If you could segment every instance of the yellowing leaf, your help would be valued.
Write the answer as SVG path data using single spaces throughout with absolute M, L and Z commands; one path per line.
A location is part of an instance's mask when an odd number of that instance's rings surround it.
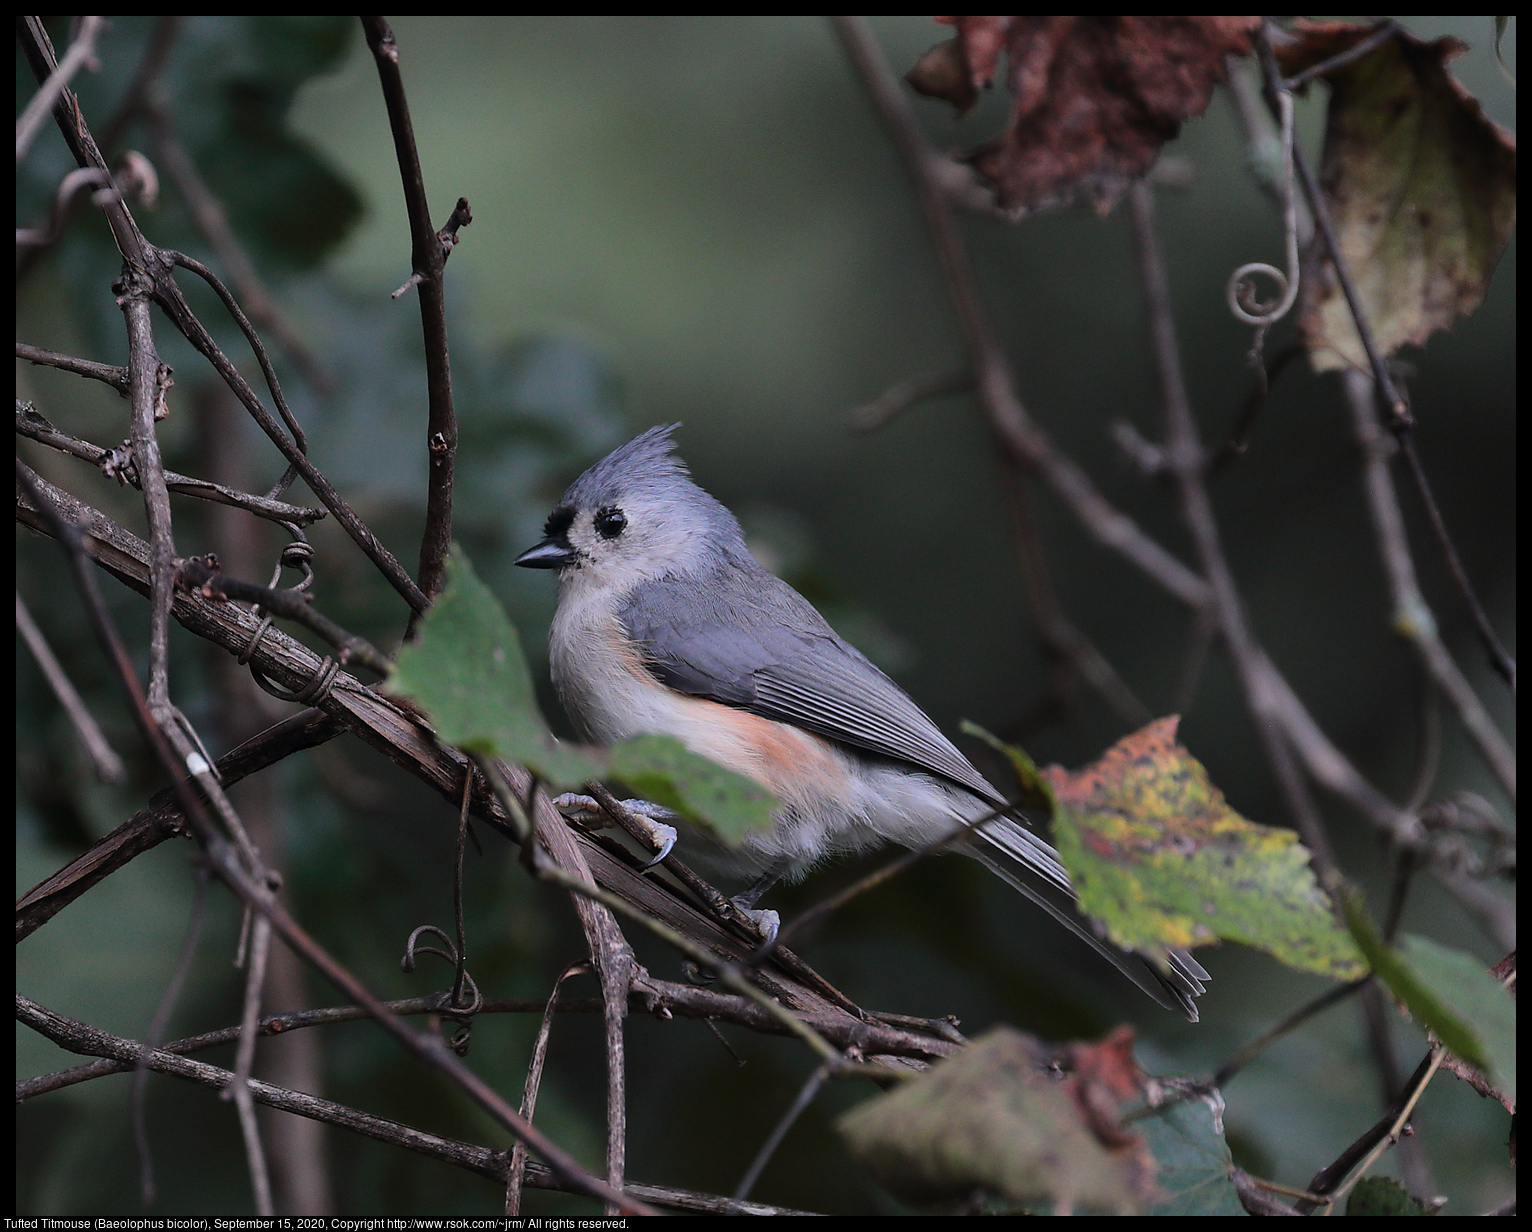
M 1356 978 L 1368 969 L 1349 933 L 1340 927 L 1308 864 L 1309 854 L 1292 831 L 1253 824 L 1231 809 L 1204 769 L 1174 737 L 1179 718 L 1170 715 L 1122 739 L 1092 766 L 1072 773 L 1054 765 L 1039 772 L 1055 795 L 1054 838 L 1085 912 L 1104 924 L 1111 941 L 1163 961 L 1168 950 L 1224 939 L 1255 946 L 1294 967 L 1342 979 Z
M 1323 76 L 1332 88 L 1320 179 L 1345 261 L 1384 356 L 1407 344 L 1419 344 L 1480 304 L 1491 272 L 1514 229 L 1516 213 L 1516 139 L 1489 119 L 1476 99 L 1452 77 L 1445 65 L 1467 48 L 1450 36 L 1427 43 L 1401 30 L 1370 53 Z M 1316 371 L 1366 366 L 1367 360 L 1332 263 L 1309 260 L 1304 271 L 1302 326 Z M 1297 42 L 1278 50 L 1282 71 L 1290 75 L 1348 49 L 1373 34 L 1374 26 L 1335 22 L 1299 23 Z

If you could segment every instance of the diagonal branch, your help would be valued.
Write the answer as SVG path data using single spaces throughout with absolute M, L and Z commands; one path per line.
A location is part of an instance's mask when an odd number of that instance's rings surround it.
M 1290 812 L 1309 850 L 1322 885 L 1333 893 L 1340 877 L 1328 839 L 1284 732 L 1280 697 L 1266 685 L 1261 653 L 1250 630 L 1241 597 L 1221 545 L 1219 531 L 1205 483 L 1205 459 L 1186 392 L 1169 291 L 1154 225 L 1153 188 L 1141 180 L 1129 190 L 1130 214 L 1146 301 L 1151 345 L 1163 400 L 1166 426 L 1164 460 L 1179 492 L 1183 517 L 1192 536 L 1203 573 L 1212 591 L 1214 616 L 1245 696 L 1245 701 Z
M 1441 692 L 1454 707 L 1480 753 L 1514 804 L 1516 796 L 1515 755 L 1441 640 L 1434 617 L 1419 588 L 1406 530 L 1387 460 L 1393 448 L 1378 423 L 1374 410 L 1373 381 L 1367 373 L 1347 370 L 1342 379 L 1362 457 L 1364 483 L 1380 556 L 1388 579 L 1393 608 L 1393 629 L 1413 646 L 1421 662 Z
M 1083 469 L 1055 449 L 1041 426 L 1028 414 L 1017 396 L 1010 367 L 988 321 L 968 254 L 946 201 L 938 172 L 940 157 L 931 149 L 864 19 L 836 16 L 834 26 L 880 117 L 906 164 L 961 326 L 979 397 L 999 451 L 1026 473 L 1036 473 L 1051 487 L 1098 542 L 1122 554 L 1188 606 L 1200 607 L 1210 599 L 1206 583 L 1102 497 Z

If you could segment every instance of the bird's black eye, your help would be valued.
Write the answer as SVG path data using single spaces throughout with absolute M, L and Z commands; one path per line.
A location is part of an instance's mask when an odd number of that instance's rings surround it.
M 593 520 L 593 524 L 602 537 L 609 540 L 614 539 L 620 535 L 627 525 L 627 519 L 622 510 L 614 506 L 609 506 L 601 509 L 597 512 Z

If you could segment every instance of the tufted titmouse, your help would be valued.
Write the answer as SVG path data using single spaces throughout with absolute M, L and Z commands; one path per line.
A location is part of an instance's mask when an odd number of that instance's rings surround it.
M 752 559 L 735 516 L 694 483 L 673 450 L 672 425 L 649 429 L 590 468 L 570 486 L 547 520 L 544 540 L 517 558 L 518 566 L 559 569 L 559 597 L 549 641 L 552 678 L 568 714 L 586 738 L 605 743 L 647 731 L 675 736 L 696 752 L 759 781 L 783 803 L 775 827 L 731 848 L 696 831 L 687 843 L 725 871 L 770 878 L 799 876 L 832 853 L 862 850 L 890 840 L 915 849 L 934 842 L 960 822 L 981 822 L 959 849 L 978 860 L 1085 940 L 1159 1003 L 1197 1021 L 1194 1001 L 1208 975 L 1187 952 L 1174 951 L 1169 971 L 1101 941 L 1077 912 L 1070 881 L 1054 850 L 1009 815 L 1008 804 L 898 685 L 834 632 L 807 600 Z

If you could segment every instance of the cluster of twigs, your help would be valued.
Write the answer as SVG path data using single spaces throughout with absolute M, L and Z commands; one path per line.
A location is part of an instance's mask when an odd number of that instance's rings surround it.
M 611 1213 L 652 1213 L 655 1206 L 722 1213 L 787 1213 L 748 1201 L 749 1189 L 793 1121 L 828 1077 L 895 1083 L 963 1046 L 954 1024 L 870 1012 L 852 1003 L 782 943 L 847 900 L 941 846 L 903 856 L 765 940 L 727 898 L 671 854 L 652 867 L 605 833 L 568 824 L 525 768 L 443 748 L 416 712 L 358 680 L 351 667 L 387 673 L 386 656 L 317 611 L 305 592 L 312 573 L 304 527 L 332 515 L 407 604 L 413 624 L 440 588 L 451 529 L 456 440 L 443 288 L 444 264 L 472 214 L 461 198 L 444 228 L 432 228 L 393 35 L 383 18 L 362 17 L 392 126 L 412 233 L 412 288 L 420 300 L 427 359 L 429 488 L 418 575 L 411 577 L 313 463 L 256 326 L 267 329 L 316 388 L 327 380 L 273 305 L 184 147 L 156 83 L 176 32 L 175 19 L 162 19 L 110 134 L 135 114 L 147 119 L 159 165 L 175 182 L 235 288 L 188 255 L 155 247 L 144 236 L 67 83 L 90 58 L 101 19 L 85 18 L 61 62 L 39 18 L 18 23 L 18 37 L 42 88 L 18 130 L 18 160 L 37 129 L 33 114 L 51 112 L 110 227 L 124 264 L 116 288 L 130 353 L 124 369 L 18 344 L 17 356 L 108 384 L 131 403 L 131 441 L 114 451 L 72 437 L 18 403 L 17 433 L 121 477 L 143 493 L 150 537 L 146 542 L 17 460 L 17 521 L 59 542 L 134 718 L 170 783 L 147 807 L 17 902 L 17 942 L 132 859 L 174 836 L 194 839 L 206 870 L 231 890 L 246 909 L 244 1009 L 239 1026 L 172 1043 L 125 1040 L 17 997 L 17 1020 L 93 1062 L 18 1084 L 18 1101 L 111 1073 L 157 1071 L 234 1094 L 258 1213 L 273 1213 L 269 1167 L 253 1108 L 258 1102 L 443 1160 L 506 1185 L 506 1212 L 516 1213 L 524 1184 L 592 1196 Z M 1093 535 L 1188 606 L 1199 647 L 1216 637 L 1230 656 L 1292 816 L 1327 887 L 1340 880 L 1309 781 L 1347 801 L 1393 845 L 1406 874 L 1428 871 L 1500 940 L 1513 946 L 1514 914 L 1442 834 L 1450 822 L 1423 823 L 1426 790 L 1402 807 L 1385 798 L 1328 739 L 1252 635 L 1226 561 L 1205 485 L 1210 465 L 1186 400 L 1148 186 L 1132 190 L 1131 208 L 1165 411 L 1164 438 L 1152 455 L 1176 495 L 1196 549 L 1196 567 L 1183 563 L 1107 501 L 1025 410 L 981 300 L 935 153 L 863 22 L 840 17 L 836 29 L 910 172 L 964 332 L 969 369 L 904 383 L 865 417 L 872 428 L 915 400 L 972 386 L 1012 480 L 1024 571 L 1040 629 L 1062 674 L 1078 673 L 1131 722 L 1149 713 L 1062 612 L 1029 517 L 1029 479 L 1042 479 Z M 305 932 L 284 906 L 280 876 L 227 797 L 232 784 L 345 733 L 355 734 L 459 808 L 455 935 L 437 952 L 455 968 L 451 993 L 385 1004 Z M 800 1039 L 819 1064 L 731 1198 L 631 1183 L 625 1176 L 626 1105 L 623 1018 L 633 1012 L 719 1021 Z M 485 997 L 468 976 L 462 904 L 462 851 L 472 817 L 516 841 L 530 875 L 570 892 L 602 996 L 568 1001 L 557 986 L 545 1003 Z M 1290 100 L 1262 36 L 1266 86 L 1314 220 L 1345 285 L 1374 369 L 1347 379 L 1375 525 L 1404 634 L 1512 798 L 1515 768 L 1508 749 L 1439 639 L 1415 582 L 1375 402 L 1429 502 L 1404 402 L 1369 336 L 1308 165 L 1291 137 Z M 257 1038 L 368 1016 L 492 1117 L 516 1143 L 505 1152 L 453 1141 L 249 1076 Z M 283 478 L 265 495 L 165 471 L 155 434 L 172 376 L 158 357 L 152 306 L 194 346 L 288 462 Z M 602 1013 L 608 1078 L 606 1175 L 590 1174 L 532 1124 L 544 1054 L 555 1011 Z M 248 665 L 262 690 L 304 707 L 213 762 L 172 698 L 167 637 L 170 620 Z M 177 556 L 170 492 L 227 506 L 280 525 L 290 539 L 266 587 L 226 575 L 215 559 Z M 543 1014 L 521 1103 L 514 1107 L 460 1059 L 474 1015 L 507 1011 Z M 263 1017 L 264 978 L 274 937 L 338 988 L 348 1005 Z M 255 352 L 275 415 L 193 313 L 174 278 L 184 268 L 211 286 Z M 151 618 L 146 688 L 97 589 L 98 569 L 149 599 Z M 715 978 L 721 989 L 658 980 L 636 963 L 623 926 L 647 929 Z M 47 673 L 105 775 L 116 757 L 59 670 Z M 1208 1081 L 1221 1084 L 1284 1031 L 1360 986 L 1323 997 L 1253 1043 Z M 1357 1169 L 1337 1162 L 1304 1191 L 1306 1202 L 1337 1194 Z M 323 657 L 271 626 L 273 616 L 301 622 L 337 651 Z M 601 785 L 591 785 L 607 821 L 642 840 L 643 829 Z M 189 1053 L 238 1040 L 232 1071 L 195 1062 Z M 1396 1136 L 1435 1063 L 1409 1083 L 1387 1131 Z M 452 1044 L 405 1021 L 422 1013 L 460 1024 Z M 47 233 L 26 233 L 29 253 L 56 239 L 76 187 L 70 186 Z M 300 476 L 324 508 L 308 509 L 281 499 Z M 1514 664 L 1488 633 L 1492 655 L 1514 690 Z M 1489 629 L 1463 573 L 1454 571 L 1482 633 Z M 277 587 L 283 565 L 305 572 L 299 587 Z M 1254 1181 L 1240 1186 L 1251 1208 L 1270 1200 Z M 1432 516 L 1450 560 L 1456 562 L 1439 515 Z M 46 643 L 28 635 L 47 671 Z M 133 186 L 153 178 L 137 160 Z M 1297 226 L 1290 181 L 1287 227 Z

